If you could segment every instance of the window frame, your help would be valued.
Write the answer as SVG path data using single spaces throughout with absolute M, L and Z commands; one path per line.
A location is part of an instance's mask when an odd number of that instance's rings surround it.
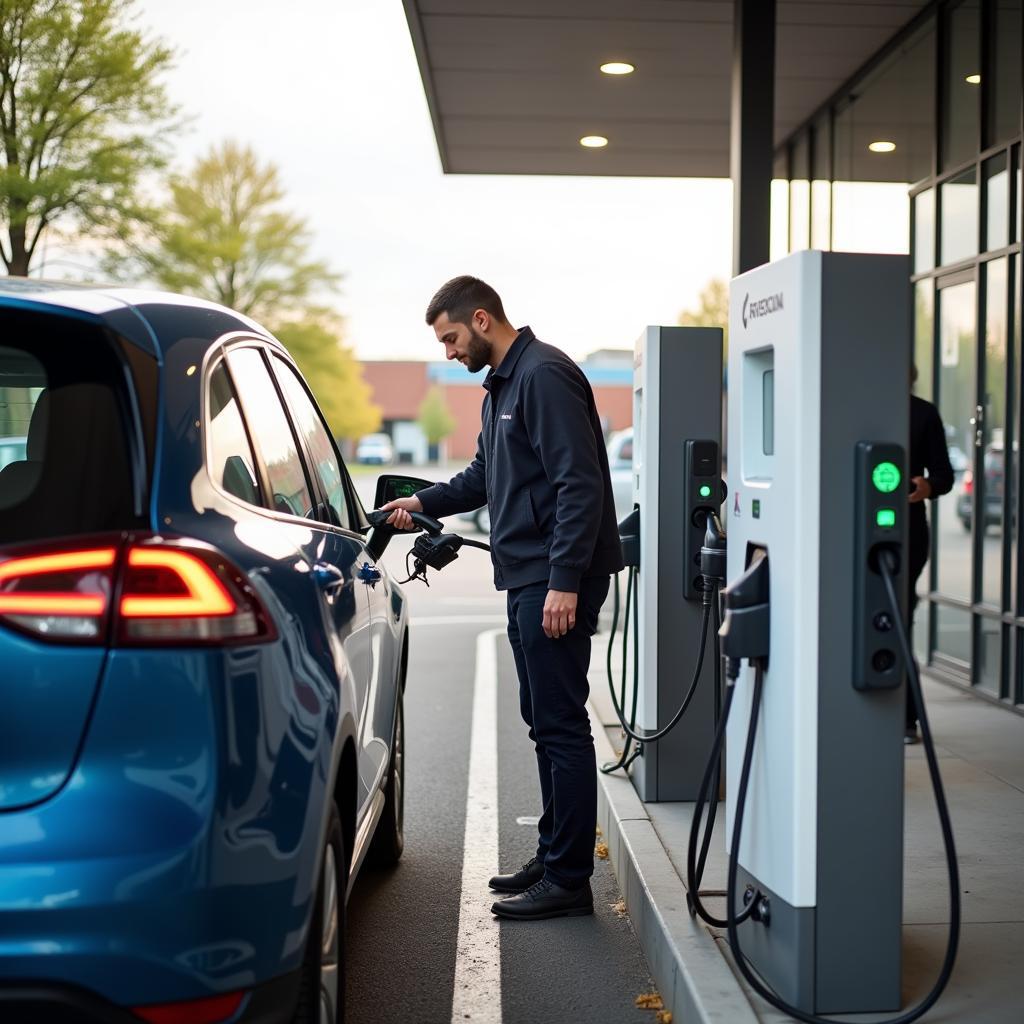
M 243 332 L 229 332 L 212 345 L 203 360 L 200 426 L 203 467 L 210 485 L 225 501 L 275 521 L 325 529 L 362 540 L 369 527 L 362 505 L 356 494 L 347 468 L 329 431 L 328 435 L 339 459 L 350 516 L 356 528 L 341 527 L 318 518 L 301 516 L 282 512 L 267 504 L 253 505 L 225 490 L 210 471 L 210 378 L 218 365 L 223 362 L 232 387 L 255 460 L 254 465 L 264 502 L 273 494 L 262 451 L 251 425 L 251 412 L 239 387 L 228 359 L 231 352 L 246 348 L 255 349 L 260 355 L 283 411 L 297 451 L 308 491 L 315 507 L 322 499 L 319 482 L 311 476 L 309 456 L 303 438 L 298 434 L 292 412 L 284 396 L 270 359 L 271 354 L 278 354 L 288 365 L 295 365 L 287 351 L 275 339 Z M 300 381 L 312 397 L 302 375 L 295 366 Z M 314 399 L 314 407 L 322 418 L 322 414 Z
M 317 521 L 351 535 L 360 535 L 368 526 L 361 503 L 353 500 L 354 490 L 347 468 L 324 416 L 309 386 L 297 365 L 287 352 L 272 348 L 266 353 L 275 387 L 288 415 L 294 435 L 299 437 L 301 444 L 300 452 L 306 461 L 307 473 L 317 488 L 318 506 L 329 504 L 328 497 L 323 488 L 316 467 L 316 462 L 298 427 L 298 416 L 289 401 L 284 384 L 278 376 L 279 371 L 274 358 L 292 372 L 309 401 L 334 453 L 339 469 L 349 526 L 341 526 L 318 518 Z
M 268 482 L 255 439 L 244 411 L 238 387 L 226 357 L 226 350 L 222 349 L 216 352 L 204 377 L 203 386 L 202 428 L 203 434 L 203 460 L 207 478 L 218 494 L 249 509 L 272 511 L 265 505 Z M 211 400 L 211 382 L 213 376 L 221 367 L 226 375 L 242 422 L 243 429 L 253 460 L 253 467 L 261 504 L 255 505 L 227 490 L 213 471 L 212 461 Z

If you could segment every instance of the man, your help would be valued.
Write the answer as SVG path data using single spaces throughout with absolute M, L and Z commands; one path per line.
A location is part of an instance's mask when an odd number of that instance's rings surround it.
M 512 895 L 492 905 L 497 916 L 526 920 L 591 914 L 597 790 L 595 755 L 587 710 L 590 640 L 609 589 L 609 576 L 623 567 L 606 453 L 592 389 L 579 367 L 562 352 L 538 340 L 529 327 L 513 328 L 494 289 L 474 277 L 462 276 L 445 283 L 430 302 L 426 316 L 449 360 L 459 360 L 472 374 L 487 366 L 481 428 L 474 462 L 447 483 L 439 484 L 384 506 L 395 511 L 388 521 L 400 529 L 411 528 L 410 510 L 442 517 L 489 505 L 495 587 L 507 591 L 508 631 L 519 679 L 521 712 L 535 745 L 543 805 L 536 856 L 518 871 L 490 879 L 492 889 Z
M 924 503 L 926 499 L 934 500 L 952 490 L 954 476 L 949 458 L 944 427 L 939 412 L 933 404 L 915 395 L 911 395 L 910 438 L 910 472 L 913 489 L 910 494 L 909 549 L 909 605 L 908 630 L 912 631 L 914 615 L 918 601 L 917 582 L 928 560 L 930 547 L 929 528 Z M 906 695 L 906 720 L 905 743 L 911 744 L 918 742 L 918 719 L 909 684 Z M 917 370 L 913 367 L 912 378 L 916 384 Z

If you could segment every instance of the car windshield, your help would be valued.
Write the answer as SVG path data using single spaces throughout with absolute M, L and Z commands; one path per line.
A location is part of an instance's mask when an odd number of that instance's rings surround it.
M 62 317 L 18 314 L 0 310 L 0 457 L 0 544 L 123 528 L 140 524 L 134 509 L 133 482 L 122 402 L 123 373 L 106 339 L 93 329 Z

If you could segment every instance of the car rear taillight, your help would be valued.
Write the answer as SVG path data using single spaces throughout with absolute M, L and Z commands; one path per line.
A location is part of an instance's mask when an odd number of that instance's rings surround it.
M 122 583 L 117 616 L 119 641 L 126 644 L 211 643 L 270 638 L 270 621 L 258 599 L 240 573 L 212 548 L 196 546 L 176 546 L 155 540 L 129 546 L 122 569 Z
M 52 641 L 93 644 L 104 643 L 111 636 L 116 645 L 220 644 L 269 640 L 276 636 L 270 617 L 242 573 L 213 548 L 188 541 L 158 537 L 119 537 L 77 547 L 17 552 L 0 563 L 0 622 Z
M 962 482 L 962 493 L 966 496 L 971 496 L 973 493 L 973 487 L 974 483 L 972 471 L 968 470 L 964 474 Z
M 0 621 L 6 621 L 25 631 L 54 640 L 99 643 L 105 639 L 106 623 L 119 547 L 109 544 L 67 550 L 35 551 L 14 556 L 0 563 Z

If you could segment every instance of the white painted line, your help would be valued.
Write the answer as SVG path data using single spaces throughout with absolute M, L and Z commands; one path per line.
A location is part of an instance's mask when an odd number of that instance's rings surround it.
M 459 923 L 451 1024 L 502 1024 L 499 927 L 489 910 L 494 897 L 488 894 L 487 881 L 498 869 L 497 727 L 496 722 L 497 686 L 497 665 L 496 642 L 505 630 L 495 629 L 478 634 L 476 660 L 464 840 Z
M 539 816 L 521 816 L 516 818 L 516 824 L 520 826 L 537 826 L 540 820 Z
M 478 625 L 492 625 L 496 623 L 507 623 L 507 614 L 472 614 L 466 615 L 410 617 L 410 626 Z

